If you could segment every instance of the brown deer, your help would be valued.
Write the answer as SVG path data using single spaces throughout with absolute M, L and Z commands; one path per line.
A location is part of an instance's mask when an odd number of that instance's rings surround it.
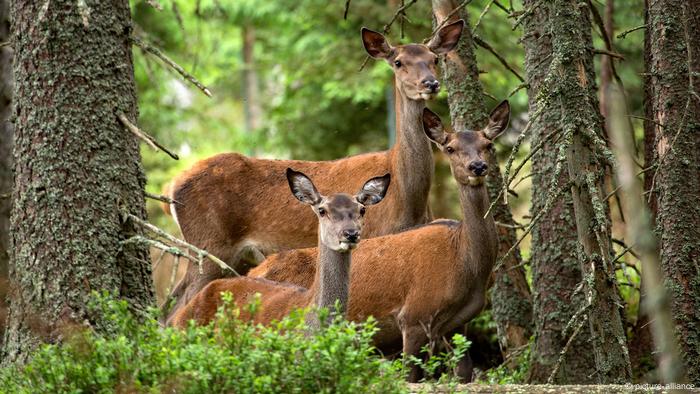
M 346 312 L 350 279 L 350 252 L 357 246 L 360 239 L 366 206 L 377 204 L 384 198 L 390 182 L 390 174 L 368 180 L 355 196 L 342 193 L 333 194 L 327 197 L 320 194 L 310 179 L 302 173 L 287 168 L 287 179 L 293 195 L 300 201 L 311 206 L 318 220 L 319 245 L 317 254 L 318 270 L 313 281 L 308 290 L 297 286 L 276 283 L 268 280 L 245 277 L 215 280 L 209 284 L 187 304 L 175 313 L 172 324 L 178 327 L 184 327 L 189 320 L 194 320 L 199 324 L 205 324 L 213 319 L 221 302 L 220 292 L 230 292 L 239 307 L 250 303 L 257 292 L 261 295 L 261 310 L 252 317 L 245 308 L 241 308 L 241 316 L 245 319 L 253 319 L 256 323 L 268 324 L 275 320 L 280 320 L 294 309 L 314 306 L 320 308 L 333 308 L 338 301 L 341 314 Z M 318 328 L 320 323 L 316 314 L 306 320 L 312 328 Z
M 172 204 L 169 209 L 187 241 L 211 253 L 225 261 L 240 273 L 245 273 L 251 264 L 259 262 L 264 256 L 282 250 L 313 246 L 317 238 L 315 221 L 312 213 L 297 206 L 285 191 L 284 168 L 294 167 L 313 177 L 323 190 L 352 191 L 361 186 L 363 180 L 386 173 L 392 173 L 394 185 L 381 206 L 369 210 L 365 223 L 365 234 L 369 237 L 397 232 L 428 221 L 427 204 L 434 165 L 430 145 L 422 130 L 421 116 L 426 100 L 435 96 L 440 88 L 436 73 L 438 55 L 449 51 L 456 46 L 464 25 L 461 20 L 441 28 L 427 45 L 417 44 L 391 46 L 382 34 L 363 28 L 362 37 L 365 48 L 372 57 L 386 60 L 394 71 L 395 81 L 397 124 L 396 144 L 387 151 L 363 154 L 333 161 L 270 160 L 251 158 L 235 153 L 220 154 L 200 162 L 174 180 L 170 195 L 181 204 Z M 170 316 L 209 282 L 226 275 L 217 265 L 210 263 L 203 266 L 201 275 L 197 266 L 191 265 L 186 275 L 171 294 L 177 299 Z
M 430 338 L 438 339 L 462 327 L 480 312 L 484 304 L 488 279 L 497 256 L 497 235 L 492 215 L 484 217 L 490 204 L 484 181 L 487 171 L 488 156 L 492 153 L 492 142 L 507 126 L 510 114 L 509 104 L 505 100 L 493 110 L 487 127 L 479 131 L 446 132 L 438 116 L 426 108 L 423 115 L 423 125 L 428 138 L 437 144 L 449 160 L 453 176 L 458 184 L 463 221 L 438 220 L 426 225 L 400 233 L 363 240 L 353 255 L 348 318 L 355 321 L 362 321 L 373 315 L 379 322 L 380 331 L 375 338 L 375 345 L 386 352 L 401 343 L 405 355 L 417 355 Z M 308 248 L 275 254 L 251 271 L 248 275 L 305 286 L 314 278 L 316 249 Z M 471 367 L 468 358 L 458 375 L 471 380 Z M 414 366 L 409 377 L 411 381 L 418 381 L 421 371 Z

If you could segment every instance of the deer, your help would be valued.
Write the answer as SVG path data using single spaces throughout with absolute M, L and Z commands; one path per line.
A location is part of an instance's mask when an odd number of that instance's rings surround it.
M 348 312 L 348 320 L 363 321 L 372 315 L 377 320 L 380 330 L 374 339 L 376 346 L 385 352 L 400 346 L 405 355 L 420 356 L 421 350 L 432 339 L 441 338 L 460 329 L 483 309 L 489 277 L 497 256 L 497 234 L 493 217 L 488 211 L 490 204 L 484 181 L 487 173 L 489 156 L 493 154 L 493 140 L 506 129 L 510 116 L 510 105 L 504 100 L 490 113 L 488 126 L 478 131 L 454 131 L 444 127 L 439 117 L 427 108 L 423 110 L 423 127 L 426 135 L 448 157 L 453 177 L 458 185 L 463 221 L 457 221 L 442 219 L 398 233 L 363 240 L 353 255 Z M 269 257 L 247 275 L 303 286 L 307 285 L 315 274 L 315 248 L 279 252 Z M 466 380 L 471 380 L 471 360 L 467 359 L 459 365 L 458 375 Z M 420 380 L 421 370 L 413 364 L 408 380 L 414 382 Z
M 348 300 L 351 266 L 351 251 L 356 248 L 361 238 L 364 218 L 367 206 L 377 204 L 384 199 L 391 180 L 390 174 L 368 180 L 354 196 L 343 193 L 335 193 L 328 196 L 321 195 L 309 177 L 302 173 L 288 168 L 286 174 L 290 190 L 295 198 L 312 208 L 318 223 L 318 243 L 316 260 L 318 264 L 314 280 L 308 288 L 278 283 L 260 278 L 242 277 L 219 279 L 210 283 L 203 289 L 187 304 L 176 313 L 172 321 L 173 326 L 183 328 L 192 320 L 201 325 L 213 320 L 221 303 L 221 292 L 230 292 L 239 307 L 249 304 L 257 293 L 261 295 L 260 311 L 253 315 L 244 308 L 240 308 L 241 317 L 265 325 L 280 320 L 294 309 L 315 307 L 327 309 L 345 315 Z M 307 318 L 307 324 L 312 329 L 319 329 L 322 323 L 313 311 Z
M 297 206 L 285 192 L 284 168 L 296 168 L 312 177 L 323 190 L 356 191 L 363 180 L 386 173 L 392 173 L 394 185 L 381 206 L 370 209 L 365 220 L 366 237 L 394 233 L 429 221 L 428 198 L 434 167 L 431 147 L 422 130 L 421 115 L 426 101 L 436 97 L 441 87 L 436 77 L 438 56 L 452 50 L 457 44 L 465 23 L 461 20 L 442 27 L 427 44 L 409 44 L 392 46 L 382 34 L 365 28 L 361 30 L 363 44 L 369 56 L 388 62 L 394 73 L 396 104 L 396 141 L 390 150 L 362 154 L 332 161 L 267 160 L 249 157 L 236 153 L 223 153 L 199 162 L 171 182 L 169 197 L 178 202 L 166 207 L 178 225 L 186 241 L 218 257 L 242 275 L 266 256 L 279 251 L 314 246 L 317 238 L 315 221 L 312 213 Z M 206 260 L 202 267 L 191 265 L 170 296 L 177 299 L 165 322 L 195 294 L 212 280 L 231 275 Z

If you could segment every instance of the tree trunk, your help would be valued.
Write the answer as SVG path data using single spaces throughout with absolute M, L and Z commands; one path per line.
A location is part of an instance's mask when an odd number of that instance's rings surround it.
M 138 232 L 130 223 L 122 221 L 121 208 L 143 219 L 145 215 L 143 192 L 145 183 L 139 151 L 139 141 L 123 127 L 115 114 L 122 111 L 134 123 L 137 115 L 130 37 L 132 28 L 128 0 L 99 0 L 80 1 L 54 0 L 49 2 L 13 2 L 12 7 L 15 87 L 14 91 L 16 123 L 14 152 L 15 188 L 12 195 L 10 280 L 12 285 L 9 317 L 4 348 L 4 363 L 23 362 L 40 341 L 59 341 L 64 330 L 72 324 L 91 324 L 99 327 L 104 322 L 102 315 L 86 310 L 91 291 L 109 290 L 130 301 L 134 308 L 144 308 L 154 302 L 147 248 L 119 242 Z
M 453 19 L 461 18 L 467 21 L 457 48 L 445 56 L 443 67 L 452 123 L 455 129 L 460 131 L 481 129 L 488 122 L 488 114 L 485 107 L 483 90 L 479 78 L 468 14 L 465 6 Z M 497 326 L 500 346 L 503 353 L 508 354 L 513 350 L 527 344 L 532 331 L 532 307 L 529 288 L 521 262 L 520 252 L 516 249 L 496 271 L 494 284 L 491 294 L 492 313 Z M 516 241 L 514 223 L 509 207 L 501 198 L 492 211 L 495 221 L 512 227 L 498 226 L 499 242 L 499 256 L 504 255 Z M 489 167 L 489 176 L 487 185 L 490 199 L 494 202 L 503 186 L 503 182 L 498 163 L 494 160 Z M 444 20 L 451 11 L 458 6 L 458 2 L 451 0 L 433 0 L 433 9 L 438 23 Z
M 611 161 L 602 137 L 603 129 L 596 93 L 590 30 L 589 8 L 573 0 L 555 0 L 548 3 L 550 16 L 548 25 L 552 35 L 552 62 L 545 83 L 548 87 L 550 96 L 549 105 L 561 110 L 562 138 L 566 145 L 566 156 L 571 185 L 578 238 L 582 247 L 579 251 L 579 258 L 584 279 L 583 286 L 587 306 L 581 318 L 587 318 L 591 332 L 591 343 L 596 362 L 596 373 L 599 383 L 622 383 L 631 381 L 631 371 L 625 333 L 621 315 L 621 302 L 617 291 L 610 239 L 609 213 L 603 187 L 606 166 Z
M 653 343 L 650 323 L 652 319 L 641 306 L 638 310 L 637 320 L 633 330 L 630 346 L 630 357 L 633 369 L 638 376 L 654 368 Z M 650 168 L 654 165 L 655 138 L 654 123 L 645 119 L 644 127 L 644 166 L 646 170 L 643 175 L 644 199 L 647 203 L 650 213 L 650 222 L 655 226 L 657 213 L 656 196 L 651 191 L 652 181 L 655 177 L 655 170 Z M 649 67 L 651 63 L 649 59 L 650 53 L 648 29 L 645 29 L 644 42 L 645 72 L 643 77 L 644 91 L 644 115 L 646 119 L 654 119 L 652 103 L 653 89 L 651 81 Z M 640 280 L 640 293 L 639 306 L 646 304 L 646 284 L 643 276 Z M 648 0 L 645 0 L 645 24 L 648 23 Z
M 13 128 L 9 117 L 11 110 L 12 86 L 12 50 L 9 46 L 5 46 L 0 49 L 0 347 L 2 343 L 2 337 L 5 327 L 7 307 L 6 302 L 7 282 L 9 255 L 9 224 L 11 203 L 10 194 L 13 182 L 12 167 L 12 152 Z M 0 42 L 8 42 L 10 34 L 9 0 L 0 0 Z
M 647 58 L 653 94 L 649 97 L 652 106 L 654 123 L 656 178 L 654 184 L 658 204 L 657 223 L 660 236 L 661 260 L 665 283 L 671 298 L 671 306 L 682 357 L 686 364 L 688 376 L 692 383 L 700 384 L 700 97 L 700 8 L 696 1 L 672 0 L 649 1 L 648 16 L 649 53 Z
M 550 376 L 568 339 L 563 332 L 567 324 L 583 301 L 582 293 L 573 293 L 582 278 L 581 270 L 577 257 L 578 241 L 574 216 L 572 196 L 564 193 L 541 218 L 532 231 L 531 254 L 535 339 L 531 353 L 530 381 L 534 383 L 545 383 Z M 561 133 L 560 119 L 562 115 L 559 107 L 550 107 L 538 118 L 532 120 L 531 135 L 531 146 L 542 144 L 542 149 L 532 157 L 532 217 L 541 213 L 545 206 L 559 158 L 559 138 L 542 143 L 551 133 Z M 527 76 L 530 118 L 534 117 L 537 110 L 537 98 L 546 91 L 544 81 L 552 59 L 552 40 L 546 26 L 549 21 L 549 11 L 547 6 L 535 8 L 531 16 L 525 19 L 523 41 L 525 49 L 525 63 Z M 589 374 L 595 369 L 595 361 L 589 345 L 590 333 L 584 329 L 574 338 L 553 380 L 553 384 L 576 383 L 593 383 L 597 380 Z M 566 171 L 560 171 L 557 179 L 560 186 L 570 181 Z M 532 8 L 538 0 L 525 0 L 524 9 Z
M 256 37 L 254 27 L 250 25 L 242 26 L 243 50 L 243 64 L 244 70 L 243 74 L 244 86 L 244 97 L 243 97 L 245 117 L 245 121 L 247 132 L 252 132 L 261 127 L 261 122 L 262 112 L 259 97 L 259 91 L 258 76 L 255 64 L 254 50 Z

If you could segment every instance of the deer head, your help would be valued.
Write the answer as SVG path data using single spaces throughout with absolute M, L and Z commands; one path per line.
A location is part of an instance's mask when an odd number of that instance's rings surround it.
M 454 178 L 462 185 L 481 186 L 488 171 L 488 163 L 490 156 L 493 152 L 493 140 L 499 136 L 507 127 L 510 116 L 510 107 L 508 101 L 503 101 L 490 113 L 488 125 L 484 129 L 476 131 L 462 131 L 454 132 L 445 128 L 437 114 L 426 108 L 423 113 L 423 124 L 424 130 L 429 139 L 435 143 L 448 157 Z
M 361 31 L 364 46 L 369 55 L 374 58 L 386 60 L 392 68 L 396 77 L 397 87 L 401 90 L 410 98 L 414 100 L 422 99 L 427 100 L 434 98 L 439 91 L 440 85 L 436 77 L 437 71 L 438 55 L 448 52 L 457 45 L 464 26 L 464 20 L 459 20 L 443 27 L 438 31 L 427 45 L 415 44 L 391 46 L 384 36 L 380 33 L 364 28 Z
M 343 193 L 337 193 L 326 196 L 320 194 L 311 180 L 304 174 L 288 168 L 286 174 L 291 191 L 298 200 L 311 206 L 319 221 L 319 232 L 321 244 L 339 252 L 347 252 L 355 248 L 360 241 L 362 227 L 366 206 L 377 204 L 383 199 L 390 183 L 390 174 L 368 180 L 357 194 L 353 196 Z

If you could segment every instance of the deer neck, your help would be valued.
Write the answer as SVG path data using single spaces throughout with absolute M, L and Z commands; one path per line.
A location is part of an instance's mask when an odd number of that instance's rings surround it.
M 415 100 L 408 98 L 402 89 L 399 82 L 395 81 L 396 141 L 391 150 L 392 175 L 397 181 L 392 185 L 394 197 L 402 202 L 404 214 L 408 213 L 413 220 L 411 225 L 425 216 L 428 198 L 434 167 L 432 152 L 430 143 L 423 130 L 422 123 L 422 113 L 425 106 L 425 101 L 421 99 Z
M 486 186 L 483 184 L 479 186 L 461 185 L 459 195 L 463 217 L 460 227 L 460 250 L 459 255 L 464 259 L 465 269 L 472 274 L 471 278 L 484 278 L 478 283 L 485 283 L 485 279 L 491 272 L 497 256 L 497 234 L 494 221 L 491 213 L 484 218 L 490 204 Z
M 314 302 L 314 306 L 320 308 L 328 308 L 332 313 L 335 312 L 335 302 L 339 300 L 340 308 L 339 312 L 345 315 L 347 307 L 349 295 L 350 271 L 351 256 L 349 251 L 344 253 L 339 252 L 331 249 L 322 243 L 319 243 L 318 262 L 318 267 L 312 288 L 315 295 Z

